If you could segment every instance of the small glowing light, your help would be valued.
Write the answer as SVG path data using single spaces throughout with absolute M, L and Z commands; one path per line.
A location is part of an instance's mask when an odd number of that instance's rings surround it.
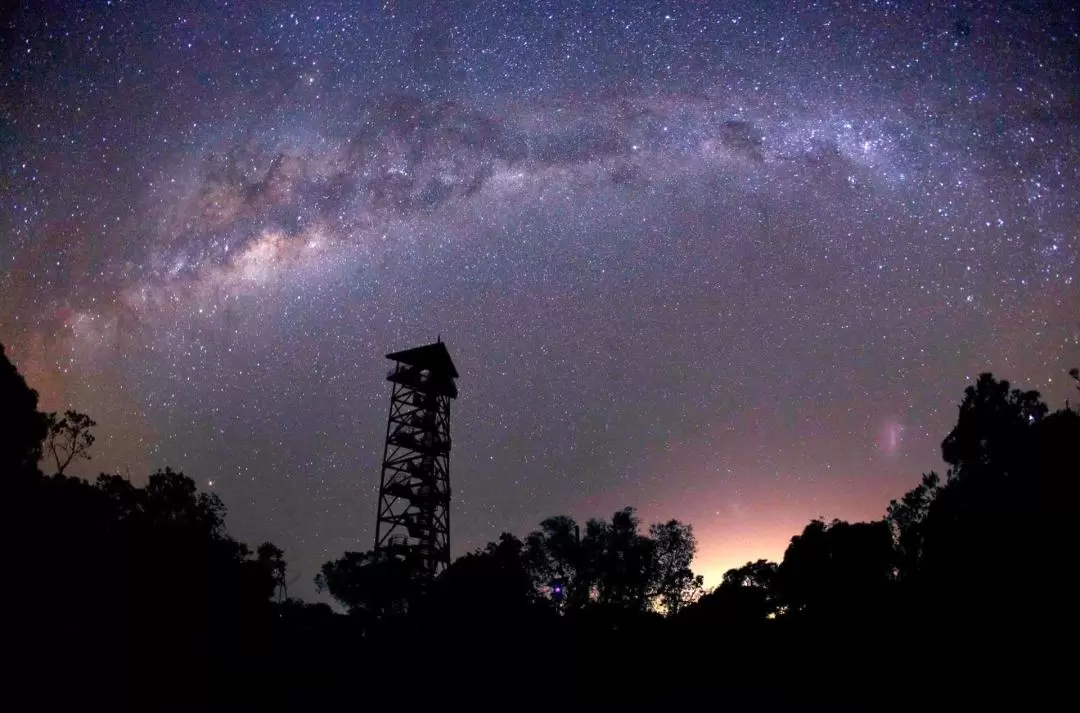
M 208 486 L 209 488 L 213 488 L 215 484 L 215 482 L 213 479 L 209 479 L 211 480 L 208 480 Z

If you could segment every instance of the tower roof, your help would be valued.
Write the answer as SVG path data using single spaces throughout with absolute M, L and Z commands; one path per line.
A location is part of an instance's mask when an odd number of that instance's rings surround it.
M 459 375 L 446 347 L 443 342 L 439 341 L 430 344 L 387 354 L 385 358 L 422 369 L 426 369 L 435 374 L 458 378 Z

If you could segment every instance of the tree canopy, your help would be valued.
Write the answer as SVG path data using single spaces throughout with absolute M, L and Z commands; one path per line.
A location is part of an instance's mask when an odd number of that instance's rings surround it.
M 48 432 L 48 423 L 46 415 L 38 411 L 38 393 L 27 385 L 26 381 L 8 358 L 4 347 L 0 343 L 0 428 L 4 432 L 0 442 L 0 472 L 11 475 L 35 470 L 42 453 L 42 444 Z
M 1068 566 L 1076 485 L 1080 413 L 1070 406 L 1052 412 L 1039 395 L 984 374 L 963 392 L 956 423 L 940 444 L 945 476 L 930 471 L 872 522 L 814 519 L 792 538 L 780 562 L 756 560 L 726 572 L 721 583 L 707 593 L 693 567 L 697 543 L 692 526 L 673 519 L 646 527 L 631 506 L 581 524 L 565 514 L 548 517 L 522 538 L 509 533 L 456 559 L 434 582 L 419 581 L 406 563 L 383 552 L 348 552 L 323 564 L 315 583 L 339 608 L 289 599 L 286 552 L 267 541 L 253 549 L 228 534 L 225 504 L 184 474 L 163 467 L 140 482 L 105 473 L 92 482 L 65 474 L 71 462 L 91 456 L 94 420 L 72 409 L 61 415 L 38 412 L 37 397 L 0 348 L 0 485 L 10 627 L 4 640 L 22 661 L 38 664 L 28 675 L 62 672 L 77 694 L 141 708 L 164 702 L 204 702 L 235 696 L 271 705 L 294 696 L 305 702 L 343 690 L 350 705 L 394 691 L 394 703 L 422 699 L 426 691 L 473 701 L 497 691 L 515 701 L 540 695 L 592 701 L 890 702 L 940 704 L 950 695 L 969 703 L 974 693 L 960 669 L 978 672 L 983 692 L 1021 690 L 1029 700 L 1048 689 L 1046 681 L 1067 681 L 1066 660 L 1054 653 L 1071 643 Z M 909 680 L 933 662 L 948 663 L 932 691 Z M 39 684 L 36 695 L 61 692 Z

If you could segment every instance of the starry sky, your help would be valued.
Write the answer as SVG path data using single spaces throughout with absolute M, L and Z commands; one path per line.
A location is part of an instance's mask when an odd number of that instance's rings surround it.
M 325 560 L 371 546 L 389 390 L 385 353 L 443 338 L 462 373 L 453 413 L 453 552 L 460 555 L 508 530 L 523 536 L 547 515 L 602 516 L 634 504 L 647 522 L 677 518 L 694 524 L 700 543 L 696 569 L 715 585 L 725 569 L 759 557 L 779 558 L 788 540 L 812 517 L 873 518 L 933 467 L 965 385 L 984 370 L 1042 392 L 1055 408 L 1070 394 L 1066 371 L 1080 361 L 1080 13 L 1066 3 L 526 1 L 521 2 L 41 2 L 3 11 L 0 78 L 0 339 L 49 409 L 77 408 L 100 422 L 94 458 L 80 473 L 121 472 L 137 481 L 168 464 L 224 498 L 231 533 L 251 543 L 270 538 L 286 549 L 298 595 L 315 596 L 311 579 Z

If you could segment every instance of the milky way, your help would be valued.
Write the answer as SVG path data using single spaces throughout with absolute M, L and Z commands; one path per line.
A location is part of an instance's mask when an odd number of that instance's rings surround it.
M 325 559 L 370 546 L 388 390 L 383 354 L 443 337 L 463 375 L 453 417 L 453 549 L 458 555 L 508 530 L 522 534 L 547 515 L 603 516 L 629 503 L 649 521 L 675 517 L 694 524 L 702 545 L 697 566 L 713 584 L 726 567 L 781 554 L 787 539 L 812 517 L 871 518 L 932 467 L 964 386 L 981 370 L 1042 391 L 1055 406 L 1069 394 L 1066 371 L 1080 362 L 1080 34 L 1080 13 L 1048 4 L 833 3 L 791 10 L 787 3 L 170 3 L 152 7 L 115 2 L 29 5 L 4 18 L 0 337 L 48 407 L 86 410 L 102 425 L 86 474 L 116 470 L 138 481 L 157 466 L 181 469 L 226 500 L 231 532 L 248 541 L 271 539 L 285 547 L 302 595 Z

